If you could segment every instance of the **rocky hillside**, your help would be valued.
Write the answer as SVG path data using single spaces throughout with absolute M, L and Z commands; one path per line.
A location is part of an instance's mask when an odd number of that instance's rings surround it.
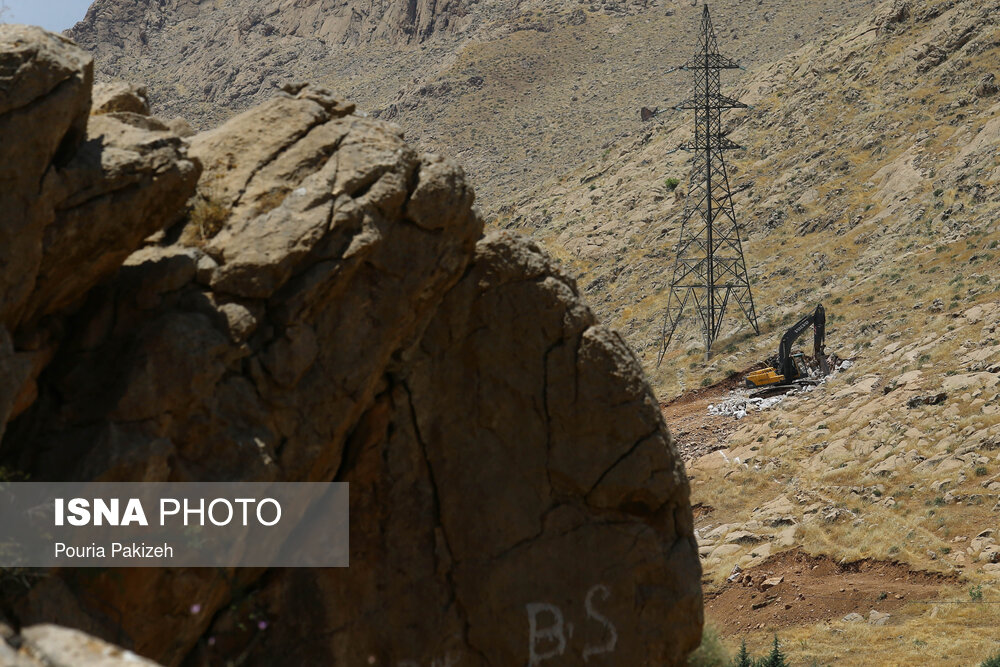
M 751 339 L 733 316 L 706 372 L 697 355 L 700 343 L 694 327 L 668 354 L 661 370 L 653 367 L 683 200 L 667 188 L 667 178 L 687 179 L 685 153 L 670 151 L 688 137 L 690 118 L 679 114 L 637 136 L 617 143 L 589 165 L 528 192 L 500 225 L 532 232 L 571 266 L 599 313 L 616 324 L 639 353 L 664 399 L 774 355 L 783 328 L 822 302 L 828 307 L 830 348 L 849 358 L 868 347 L 874 332 L 898 331 L 907 341 L 932 305 L 951 311 L 989 297 L 995 288 L 997 218 L 1000 213 L 1000 126 L 996 76 L 1000 69 L 1000 39 L 993 16 L 997 3 L 931 1 L 883 3 L 872 18 L 808 46 L 751 75 L 728 92 L 754 108 L 729 115 L 730 137 L 747 148 L 729 155 L 737 212 L 745 227 L 745 248 L 763 336 Z
M 164 117 L 182 116 L 204 129 L 271 97 L 281 84 L 299 79 L 320 83 L 357 102 L 360 110 L 400 124 L 410 140 L 428 150 L 456 156 L 465 165 L 485 211 L 497 211 L 552 174 L 562 174 L 602 154 L 610 141 L 641 132 L 640 108 L 676 102 L 686 94 L 686 81 L 662 75 L 671 66 L 684 61 L 694 42 L 691 30 L 701 9 L 675 0 L 601 0 L 386 2 L 355 1 L 338 4 L 323 0 L 238 0 L 225 2 L 96 0 L 84 20 L 68 33 L 95 55 L 98 80 L 116 77 L 147 84 L 154 111 Z M 786 2 L 722 0 L 713 4 L 717 23 L 731 53 L 750 67 L 767 63 L 869 13 L 876 0 Z
M 794 664 L 978 664 L 997 649 L 994 637 L 1000 589 L 997 540 L 1000 355 L 997 268 L 1000 257 L 1000 34 L 997 2 L 925 1 L 883 3 L 872 17 L 750 74 L 726 92 L 754 106 L 727 119 L 731 138 L 747 147 L 730 161 L 738 213 L 745 224 L 745 246 L 763 331 L 754 339 L 733 319 L 710 364 L 703 364 L 699 335 L 691 327 L 655 369 L 655 352 L 683 200 L 665 182 L 688 175 L 683 154 L 669 152 L 689 134 L 672 119 L 609 147 L 608 153 L 568 176 L 555 177 L 527 194 L 500 225 L 533 232 L 571 268 L 599 313 L 617 325 L 642 358 L 687 456 L 704 574 L 707 619 L 735 648 L 743 636 L 758 654 L 778 633 Z M 762 410 L 733 389 L 741 371 L 773 354 L 782 331 L 819 302 L 826 304 L 828 350 L 853 361 L 822 385 Z M 710 414 L 708 406 L 736 402 L 742 417 Z
M 931 312 L 920 308 L 904 328 L 889 325 L 871 332 L 855 363 L 814 390 L 789 396 L 766 411 L 749 406 L 747 417 L 716 416 L 712 425 L 724 434 L 709 445 L 716 449 L 689 462 L 693 499 L 699 506 L 696 528 L 705 576 L 706 618 L 736 645 L 745 636 L 754 648 L 767 646 L 776 631 L 785 641 L 794 664 L 898 664 L 977 665 L 998 650 L 993 629 L 1000 621 L 1000 545 L 996 522 L 1000 506 L 1000 299 L 995 291 L 978 304 Z M 713 402 L 741 400 L 723 390 Z
M 393 126 L 363 115 L 325 88 L 300 83 L 217 128 L 185 139 L 149 112 L 141 90 L 123 84 L 92 89 L 92 61 L 69 40 L 32 28 L 0 25 L 0 210 L 0 365 L 5 381 L 0 388 L 0 470 L 7 476 L 38 480 L 165 481 L 341 481 L 351 483 L 351 568 L 323 570 L 114 569 L 0 573 L 0 610 L 11 628 L 51 621 L 102 636 L 163 664 L 427 664 L 512 665 L 558 657 L 562 664 L 680 664 L 699 641 L 703 619 L 698 560 L 684 467 L 636 358 L 617 333 L 600 325 L 569 280 L 534 243 L 505 232 L 484 237 L 471 190 L 456 162 L 412 149 Z M 0 643 L 0 650 L 36 640 L 27 632 Z M 52 664 L 87 664 L 67 657 Z

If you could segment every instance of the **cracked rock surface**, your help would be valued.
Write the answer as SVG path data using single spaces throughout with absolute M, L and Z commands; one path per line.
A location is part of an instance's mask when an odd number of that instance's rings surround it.
M 351 486 L 351 568 L 328 570 L 66 570 L 42 579 L 10 600 L 19 624 L 55 622 L 102 636 L 164 664 L 369 664 L 679 664 L 700 641 L 702 618 L 699 572 L 685 472 L 639 365 L 618 334 L 599 325 L 570 281 L 536 245 L 508 233 L 486 237 L 462 170 L 449 159 L 416 153 L 393 126 L 361 115 L 323 88 L 301 84 L 209 131 L 190 138 L 190 162 L 203 168 L 194 202 L 161 200 L 155 211 L 141 205 L 147 166 L 139 160 L 110 163 L 71 156 L 55 190 L 74 212 L 58 229 L 96 234 L 72 245 L 57 237 L 45 247 L 54 268 L 36 298 L 14 312 L 52 315 L 36 326 L 48 352 L 26 368 L 21 334 L 0 337 L 0 364 L 37 380 L 0 443 L 0 462 L 40 480 L 169 481 L 347 481 Z M 90 118 L 106 142 L 184 153 L 188 145 L 157 120 L 133 111 L 112 111 Z M 114 108 L 143 108 L 138 90 L 118 89 Z M 3 284 L 0 303 L 12 303 L 19 286 Z M 156 163 L 169 174 L 182 169 L 177 158 Z M 91 191 L 105 192 L 101 205 L 86 205 Z M 85 62 L 77 73 L 90 97 Z M 109 188 L 109 171 L 128 185 Z M 79 53 L 63 40 L 67 56 Z
M 91 116 L 92 59 L 64 37 L 26 26 L 0 25 L 0 256 L 0 369 L 4 369 L 4 382 L 0 390 L 0 437 L 8 419 L 21 413 L 37 397 L 36 378 L 55 353 L 66 320 L 91 289 L 114 274 L 144 237 L 179 220 L 200 174 L 198 165 L 187 157 L 184 143 L 155 118 L 134 113 L 112 112 Z

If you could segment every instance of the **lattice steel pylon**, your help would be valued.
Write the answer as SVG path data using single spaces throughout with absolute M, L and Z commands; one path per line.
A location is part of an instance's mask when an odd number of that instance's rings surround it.
M 661 361 L 690 300 L 699 314 L 705 334 L 706 359 L 710 357 L 712 345 L 719 335 L 725 313 L 731 299 L 736 301 L 756 333 L 760 334 L 750 286 L 723 151 L 742 148 L 724 136 L 721 124 L 722 112 L 731 109 L 748 108 L 745 104 L 720 94 L 720 70 L 740 68 L 736 62 L 719 54 L 707 3 L 703 9 L 698 49 L 694 57 L 678 69 L 695 72 L 693 96 L 674 108 L 678 110 L 693 110 L 696 114 L 694 139 L 678 148 L 692 152 L 692 168 L 664 321 L 657 364 Z

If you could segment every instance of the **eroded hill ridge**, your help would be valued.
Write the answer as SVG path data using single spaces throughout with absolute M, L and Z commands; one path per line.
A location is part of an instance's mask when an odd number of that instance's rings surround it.
M 684 61 L 695 43 L 691 32 L 701 8 L 676 0 L 554 0 L 522 2 L 503 0 L 416 2 L 230 0 L 226 2 L 96 0 L 85 19 L 67 33 L 95 56 L 97 79 L 120 78 L 148 85 L 154 113 L 166 118 L 181 116 L 203 130 L 271 97 L 285 82 L 302 80 L 324 85 L 357 103 L 360 111 L 393 120 L 422 149 L 454 156 L 464 165 L 484 211 L 498 211 L 545 178 L 571 170 L 604 152 L 609 141 L 641 132 L 640 107 L 665 105 L 685 98 L 687 83 L 662 74 L 668 67 Z M 713 4 L 717 27 L 729 45 L 728 52 L 749 67 L 767 64 L 836 28 L 851 24 L 870 11 L 876 0 L 786 2 L 719 0 Z

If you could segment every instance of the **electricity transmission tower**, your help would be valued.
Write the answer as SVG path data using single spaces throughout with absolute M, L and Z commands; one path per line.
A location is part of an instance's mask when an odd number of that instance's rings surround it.
M 720 70 L 740 68 L 738 64 L 719 53 L 707 3 L 703 9 L 698 49 L 694 57 L 678 69 L 694 72 L 693 96 L 674 108 L 678 110 L 694 110 L 695 132 L 693 140 L 678 147 L 692 153 L 690 179 L 664 320 L 657 364 L 661 361 L 690 301 L 698 314 L 704 331 L 706 359 L 710 356 L 712 345 L 719 335 L 726 310 L 731 300 L 736 302 L 755 332 L 760 334 L 750 286 L 723 151 L 742 148 L 726 137 L 721 126 L 722 112 L 731 109 L 748 108 L 745 104 L 720 94 Z

